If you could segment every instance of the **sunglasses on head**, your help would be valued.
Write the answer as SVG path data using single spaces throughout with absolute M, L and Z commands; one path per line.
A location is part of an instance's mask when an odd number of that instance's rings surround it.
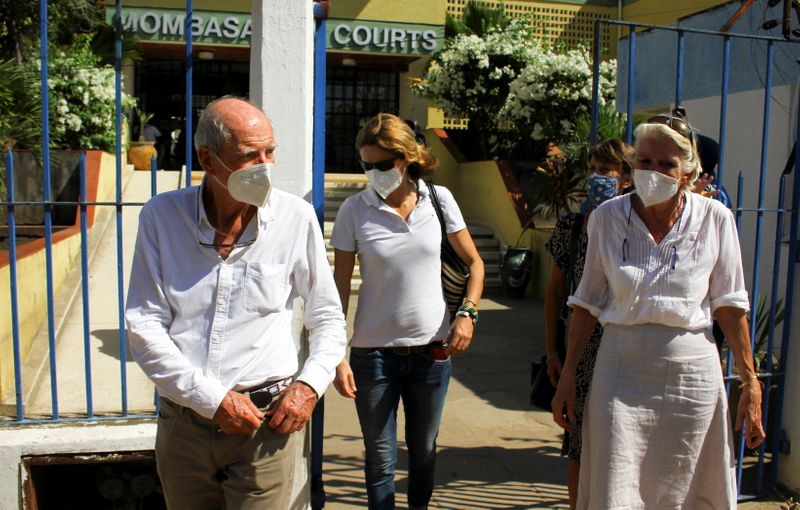
M 386 171 L 390 170 L 395 167 L 395 162 L 397 158 L 392 157 L 388 159 L 376 162 L 367 162 L 359 159 L 359 163 L 364 171 L 369 171 L 375 169 L 381 171 Z
M 671 115 L 657 115 L 650 118 L 646 121 L 647 123 L 660 124 L 666 125 L 689 141 L 693 146 L 695 142 L 693 130 L 687 121 L 679 116 Z

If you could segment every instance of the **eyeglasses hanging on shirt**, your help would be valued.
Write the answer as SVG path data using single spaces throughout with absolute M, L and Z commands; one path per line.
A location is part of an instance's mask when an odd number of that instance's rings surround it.
M 202 241 L 200 233 L 200 216 L 199 214 L 201 194 L 204 185 L 204 181 L 198 188 L 196 200 L 196 219 L 195 228 L 196 238 L 199 245 L 205 247 L 217 249 L 218 248 L 243 248 L 251 245 L 257 240 L 258 232 L 257 228 L 255 238 L 245 241 L 239 241 L 232 243 L 210 243 Z M 218 230 L 207 220 L 207 221 L 214 231 L 222 235 L 226 235 L 226 233 Z M 251 206 L 247 204 L 243 210 Z M 246 225 L 243 230 L 246 229 Z
M 678 260 L 677 244 L 680 233 L 681 223 L 683 214 L 682 210 L 678 218 L 675 228 L 675 240 L 670 248 L 672 253 L 670 259 L 670 270 L 675 271 Z M 632 211 L 633 207 L 632 200 L 629 200 L 629 210 L 627 218 L 626 233 L 622 245 L 622 262 L 626 263 L 629 256 L 629 249 L 628 234 L 630 226 Z

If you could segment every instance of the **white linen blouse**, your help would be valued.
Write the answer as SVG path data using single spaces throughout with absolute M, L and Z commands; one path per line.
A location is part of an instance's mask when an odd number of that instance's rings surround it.
M 718 307 L 731 306 L 749 310 L 748 294 L 745 287 L 739 242 L 733 214 L 718 201 L 685 191 L 686 204 L 682 215 L 661 242 L 657 244 L 642 220 L 632 208 L 630 194 L 606 201 L 592 213 L 588 222 L 588 246 L 583 276 L 574 294 L 568 298 L 568 305 L 584 307 L 603 324 L 632 325 L 654 323 L 691 330 L 707 328 L 712 325 L 712 316 Z

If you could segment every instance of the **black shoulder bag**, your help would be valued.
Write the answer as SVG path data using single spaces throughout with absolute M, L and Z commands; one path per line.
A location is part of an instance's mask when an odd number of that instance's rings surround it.
M 530 403 L 534 406 L 552 413 L 551 402 L 555 392 L 555 388 L 551 383 L 547 371 L 547 356 L 543 355 L 539 362 L 531 362 L 531 384 Z M 582 214 L 577 214 L 571 232 L 569 257 L 566 276 L 566 295 L 572 294 L 574 288 L 574 270 L 577 257 L 578 245 L 582 231 L 584 218 Z M 563 363 L 565 357 L 566 349 L 566 324 L 569 312 L 569 308 L 565 301 L 562 306 L 556 327 L 556 350 Z
M 452 321 L 453 316 L 461 305 L 465 295 L 470 275 L 469 267 L 460 258 L 448 241 L 443 214 L 435 187 L 432 183 L 426 182 L 433 207 L 439 220 L 442 232 L 441 253 L 441 278 L 444 295 Z

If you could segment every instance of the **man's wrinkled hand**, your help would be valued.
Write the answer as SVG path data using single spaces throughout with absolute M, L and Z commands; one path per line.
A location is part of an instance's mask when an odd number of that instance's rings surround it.
M 303 428 L 310 418 L 318 399 L 316 392 L 304 382 L 296 381 L 289 386 L 278 398 L 272 407 L 267 411 L 268 425 L 277 432 L 287 434 L 297 432 Z
M 248 396 L 234 391 L 229 391 L 223 399 L 215 413 L 213 419 L 225 434 L 234 434 L 249 435 L 260 428 L 264 415 L 253 403 Z

